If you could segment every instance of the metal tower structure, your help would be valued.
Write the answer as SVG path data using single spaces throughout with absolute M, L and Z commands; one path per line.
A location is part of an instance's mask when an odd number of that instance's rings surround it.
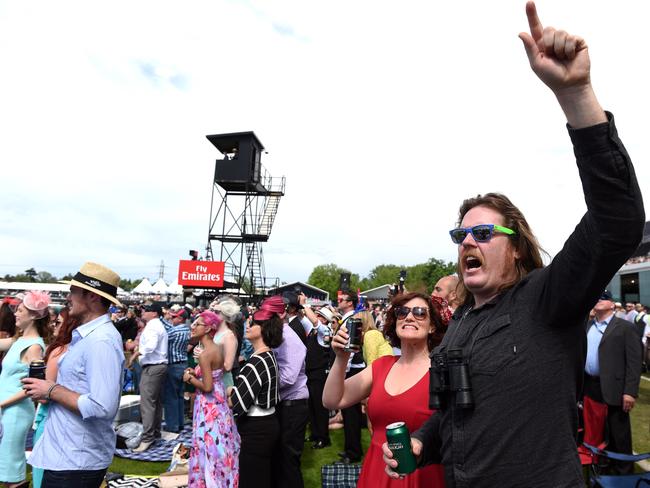
M 277 283 L 267 283 L 264 266 L 262 244 L 268 241 L 277 212 L 280 199 L 285 193 L 285 176 L 273 178 L 261 164 L 261 155 L 265 148 L 253 132 L 236 133 L 209 135 L 205 137 L 223 154 L 223 159 L 217 159 L 215 165 L 206 256 L 206 260 L 216 260 L 225 262 L 224 280 L 226 288 L 243 289 L 245 293 L 253 296 L 263 295 L 269 286 L 277 286 Z

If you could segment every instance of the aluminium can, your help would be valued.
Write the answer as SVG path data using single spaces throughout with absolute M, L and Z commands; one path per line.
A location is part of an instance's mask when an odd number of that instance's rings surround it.
M 360 351 L 361 346 L 362 323 L 361 319 L 355 318 L 349 318 L 345 323 L 349 337 L 348 342 L 344 350 L 347 352 L 352 352 L 356 353 Z
M 44 360 L 35 360 L 30 362 L 29 369 L 29 377 L 39 379 L 45 380 L 45 372 L 46 368 Z
M 407 426 L 405 422 L 396 422 L 386 426 L 386 435 L 388 447 L 393 454 L 393 458 L 399 463 L 395 471 L 400 474 L 409 474 L 416 470 L 416 459 L 412 452 L 410 434 Z

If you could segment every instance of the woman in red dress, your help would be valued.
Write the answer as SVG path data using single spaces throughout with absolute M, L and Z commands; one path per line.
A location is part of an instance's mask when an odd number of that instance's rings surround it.
M 393 346 L 401 348 L 401 356 L 384 356 L 373 362 L 372 366 L 345 381 L 345 371 L 350 353 L 344 351 L 348 336 L 345 326 L 341 327 L 331 342 L 336 358 L 326 381 L 323 397 L 323 405 L 331 410 L 340 409 L 355 404 L 368 397 L 368 416 L 374 428 L 370 446 L 364 459 L 358 484 L 362 488 L 402 487 L 417 488 L 441 488 L 445 486 L 442 465 L 434 464 L 421 468 L 401 479 L 391 479 L 385 472 L 385 465 L 382 458 L 382 444 L 386 442 L 386 426 L 395 422 L 405 422 L 410 432 L 416 431 L 433 412 L 428 408 L 429 392 L 429 353 L 442 339 L 451 314 L 445 302 L 419 293 L 406 293 L 398 295 L 392 300 L 383 331 Z

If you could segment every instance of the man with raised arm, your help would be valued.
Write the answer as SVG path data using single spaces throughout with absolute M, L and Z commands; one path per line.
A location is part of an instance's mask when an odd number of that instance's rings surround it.
M 581 386 L 585 355 L 585 321 L 591 308 L 613 275 L 635 250 L 641 238 L 645 218 L 642 199 L 631 161 L 616 132 L 613 116 L 601 108 L 590 84 L 590 60 L 584 39 L 541 24 L 533 1 L 525 6 L 531 33 L 520 33 L 533 72 L 552 90 L 566 116 L 588 210 L 551 264 L 543 267 L 539 245 L 522 213 L 503 195 L 492 193 L 465 200 L 459 210 L 458 227 L 449 232 L 458 249 L 459 288 L 464 299 L 457 310 L 442 343 L 432 352 L 432 399 L 439 404 L 438 410 L 412 437 L 412 448 L 422 465 L 442 458 L 448 487 L 584 487 L 576 446 L 577 418 L 576 402 Z M 384 458 L 388 475 L 397 478 L 391 451 L 384 444 Z M 447 388 L 439 379 L 451 382 Z

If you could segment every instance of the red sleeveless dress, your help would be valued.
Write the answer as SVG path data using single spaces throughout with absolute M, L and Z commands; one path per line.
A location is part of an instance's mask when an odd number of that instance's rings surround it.
M 392 367 L 399 358 L 394 356 L 384 356 L 379 358 L 372 363 L 372 387 L 368 402 L 368 416 L 372 424 L 373 432 L 370 446 L 365 456 L 357 488 L 395 488 L 399 487 L 418 488 L 445 488 L 443 465 L 435 464 L 420 468 L 403 479 L 394 480 L 388 477 L 385 471 L 381 446 L 386 440 L 386 434 L 385 427 L 393 422 L 405 421 L 410 432 L 417 430 L 430 416 L 433 412 L 428 408 L 428 400 L 429 376 L 428 372 L 413 386 L 405 392 L 395 396 L 388 394 L 385 389 L 385 380 Z

